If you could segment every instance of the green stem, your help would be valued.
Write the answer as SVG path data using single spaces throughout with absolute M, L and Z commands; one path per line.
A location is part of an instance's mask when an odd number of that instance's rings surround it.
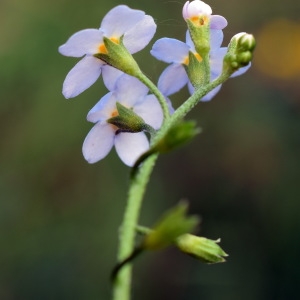
M 121 229 L 120 238 L 120 244 L 118 254 L 118 262 L 121 262 L 131 255 L 134 250 L 134 243 L 137 224 L 142 201 L 146 187 L 157 158 L 159 154 L 155 153 L 145 159 L 142 165 L 136 169 L 131 178 L 128 196 L 128 200 Z M 152 140 L 152 145 L 161 139 L 173 125 L 181 119 L 198 103 L 200 99 L 213 89 L 224 82 L 231 74 L 223 74 L 218 78 L 204 87 L 199 89 L 185 102 L 177 109 L 171 117 L 169 115 L 169 111 L 167 105 L 163 96 L 150 80 L 145 76 L 139 79 L 146 84 L 149 88 L 157 97 L 163 109 L 165 118 L 163 125 Z M 130 300 L 132 269 L 131 263 L 128 263 L 121 268 L 119 268 L 113 283 L 113 300 Z
M 133 252 L 136 229 L 141 205 L 145 190 L 158 155 L 154 154 L 147 158 L 135 175 L 131 180 L 128 195 L 128 199 L 120 234 L 120 244 L 118 254 L 118 260 L 119 262 L 125 259 Z M 132 267 L 130 263 L 128 263 L 118 272 L 113 283 L 113 300 L 129 300 L 131 291 L 131 279 Z
M 159 102 L 162 108 L 164 117 L 164 122 L 170 117 L 170 113 L 169 108 L 166 101 L 165 97 L 163 95 L 156 86 L 148 77 L 141 72 L 136 76 L 136 77 L 149 88 L 150 91 L 155 95 Z
M 216 87 L 221 84 L 228 79 L 231 74 L 227 74 L 225 73 L 220 76 L 216 79 L 203 87 L 196 90 L 194 94 L 187 99 L 174 113 L 169 119 L 168 122 L 165 122 L 157 133 L 155 137 L 152 142 L 152 146 L 153 145 L 163 137 L 172 126 L 182 119 L 198 104 L 199 100 Z

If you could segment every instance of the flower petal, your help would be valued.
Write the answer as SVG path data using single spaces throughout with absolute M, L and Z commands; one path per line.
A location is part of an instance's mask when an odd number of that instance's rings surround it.
M 172 95 L 173 94 L 177 92 L 188 83 L 188 77 L 184 68 L 181 64 L 172 64 L 166 68 L 163 72 L 159 78 L 158 85 L 159 90 L 166 96 Z
M 178 40 L 169 38 L 164 38 L 157 40 L 154 44 L 150 53 L 156 58 L 167 63 L 182 63 L 184 60 L 188 55 L 189 50 L 189 46 L 186 44 Z
M 217 15 L 212 15 L 210 18 L 210 28 L 213 29 L 223 29 L 227 26 L 228 22 L 227 21 L 223 16 Z
M 202 1 L 195 0 L 197 1 L 190 1 L 192 2 L 187 1 L 184 6 L 182 14 L 184 19 L 188 19 L 190 18 L 197 17 L 205 15 L 211 15 L 212 11 L 211 7 L 207 4 Z
M 196 53 L 194 42 L 192 41 L 191 36 L 189 30 L 187 30 L 186 33 L 186 43 L 189 47 L 190 51 L 193 51 L 191 52 Z
M 111 91 L 115 90 L 116 82 L 119 77 L 124 74 L 123 72 L 115 68 L 108 65 L 103 65 L 102 70 L 102 75 L 104 83 L 108 90 Z
M 217 86 L 215 89 L 214 89 L 211 91 L 200 100 L 202 102 L 206 102 L 211 100 L 220 90 L 222 85 Z
M 97 29 L 86 29 L 78 32 L 77 32 L 71 36 L 65 44 L 59 47 L 59 51 L 62 55 L 74 57 L 80 57 L 86 54 L 90 54 L 90 55 L 94 54 L 98 52 L 98 49 L 97 49 L 99 45 L 102 41 L 103 36 L 101 32 Z
M 241 75 L 245 73 L 251 66 L 251 61 L 248 65 L 239 69 L 230 76 L 230 78 L 236 77 Z
M 144 98 L 144 101 L 143 101 L 139 103 L 134 107 L 133 111 L 141 117 L 142 117 L 145 122 L 146 123 L 150 125 L 155 129 L 159 129 L 162 123 L 163 119 L 163 114 L 162 109 L 157 99 L 154 95 L 149 95 Z
M 78 62 L 70 71 L 67 75 L 65 80 L 63 84 L 63 94 L 67 99 L 72 98 L 78 95 L 84 91 L 92 85 L 99 77 L 101 73 L 101 69 L 104 63 L 100 60 L 92 56 L 86 56 Z
M 111 117 L 111 113 L 116 110 L 116 100 L 112 92 L 109 92 L 99 100 L 95 106 L 90 110 L 87 116 L 87 120 L 94 123 L 101 121 L 105 121 L 105 123 L 107 119 Z
M 117 153 L 122 161 L 127 165 L 129 166 L 133 166 L 135 162 L 139 157 L 142 154 L 146 151 L 147 151 L 149 147 L 149 143 L 147 138 L 145 134 L 141 132 L 139 133 L 122 133 L 124 132 L 117 134 L 115 138 L 115 146 Z
M 205 102 L 210 101 L 219 91 L 221 89 L 221 85 L 218 86 L 203 97 L 198 101 Z M 195 90 L 191 83 L 189 81 L 188 85 L 188 89 L 191 95 L 195 92 Z M 212 80 L 216 79 L 214 78 L 210 79 Z
M 224 35 L 222 30 L 212 29 L 210 31 L 210 43 L 211 51 L 213 51 L 215 49 L 220 48 L 223 41 L 223 39 Z
M 210 53 L 210 59 L 211 75 L 215 77 L 215 78 L 219 76 L 221 74 L 223 66 L 223 59 L 227 52 L 227 47 L 223 47 L 211 52 Z
M 115 94 L 118 102 L 119 102 L 129 108 L 132 108 L 135 104 L 144 99 L 144 98 L 147 94 L 149 89 L 142 83 L 137 79 L 136 78 L 126 74 L 123 74 L 123 75 L 119 77 L 116 83 L 116 87 Z
M 101 29 L 107 37 L 120 37 L 128 30 L 133 27 L 141 20 L 142 20 L 145 14 L 142 10 L 136 10 L 132 9 L 125 5 L 119 5 L 110 10 L 105 16 L 102 21 L 101 25 Z
M 111 125 L 98 123 L 91 129 L 84 141 L 82 150 L 84 158 L 90 163 L 94 163 L 104 158 L 108 154 L 112 147 L 114 143 L 115 131 Z
M 133 27 L 126 32 L 125 32 L 123 41 L 125 46 L 131 54 L 135 53 L 141 50 L 145 47 L 146 47 L 153 37 L 156 31 L 156 27 L 157 27 L 152 17 L 148 15 L 147 15 Z

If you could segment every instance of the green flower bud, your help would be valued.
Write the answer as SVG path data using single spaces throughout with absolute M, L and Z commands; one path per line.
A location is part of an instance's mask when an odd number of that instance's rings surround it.
M 248 51 L 253 51 L 255 49 L 256 43 L 256 42 L 253 35 L 251 34 L 244 33 L 240 33 L 239 35 L 238 33 L 238 39 L 237 43 L 239 48 L 246 50 L 244 51 L 250 50 Z
M 184 202 L 180 202 L 177 206 L 173 208 L 163 216 L 159 222 L 155 225 L 153 229 L 145 238 L 142 244 L 143 249 L 153 250 L 157 250 L 162 249 L 174 243 L 178 237 L 189 232 L 193 231 L 199 222 L 199 218 L 196 216 L 186 216 L 188 205 Z
M 196 127 L 196 123 L 193 121 L 184 121 L 179 123 L 178 123 L 171 128 L 170 129 L 167 133 L 153 148 L 156 152 L 165 153 L 170 151 L 186 143 L 196 136 L 198 134 L 201 132 L 201 129 Z
M 119 128 L 119 131 L 124 132 L 131 132 L 131 133 L 143 131 L 147 125 L 145 123 L 143 119 L 139 116 L 131 109 L 124 106 L 120 103 L 116 101 L 116 106 L 118 111 L 118 115 L 107 120 L 107 122 L 114 125 Z
M 193 121 L 186 121 L 178 123 L 171 128 L 168 131 L 163 138 L 162 138 L 147 151 L 139 157 L 133 167 L 131 172 L 131 176 L 134 175 L 139 165 L 148 157 L 153 154 L 158 152 L 161 153 L 165 153 L 170 151 L 188 142 L 194 137 L 201 132 L 201 128 L 196 128 L 196 123 Z M 145 131 L 151 132 L 145 124 Z
M 103 37 L 103 40 L 107 53 L 100 53 L 93 55 L 96 57 L 104 61 L 108 64 L 128 74 L 136 77 L 141 71 L 137 63 L 129 52 L 126 48 L 123 43 L 123 38 L 122 36 L 118 42 L 116 42 L 106 37 Z
M 189 234 L 185 234 L 177 238 L 176 243 L 177 248 L 181 251 L 205 263 L 211 263 L 209 264 L 216 263 L 225 262 L 224 257 L 228 256 L 222 249 L 218 244 L 220 241 L 220 239 L 214 241 L 203 237 L 200 237 Z
M 240 68 L 248 65 L 251 61 L 253 57 L 253 52 L 255 48 L 256 43 L 253 35 L 242 32 L 243 33 L 236 34 L 231 40 L 228 46 L 227 54 L 225 55 L 224 60 L 223 71 L 227 72 L 230 74 L 234 72 Z

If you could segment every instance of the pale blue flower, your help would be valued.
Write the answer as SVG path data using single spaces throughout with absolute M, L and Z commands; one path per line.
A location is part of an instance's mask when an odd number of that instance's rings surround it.
M 100 59 L 93 56 L 100 53 L 105 53 L 106 49 L 103 42 L 103 37 L 108 38 L 117 43 L 119 42 L 121 37 L 123 37 L 123 44 L 131 54 L 135 53 L 143 49 L 151 40 L 156 30 L 156 25 L 152 17 L 139 10 L 135 10 L 123 5 L 119 5 L 108 12 L 102 21 L 100 29 L 86 29 L 78 32 L 71 36 L 65 44 L 59 47 L 59 52 L 65 56 L 78 57 L 84 56 L 67 75 L 63 85 L 63 95 L 67 98 L 75 97 L 88 88 L 99 78 L 101 71 L 105 81 L 107 68 L 102 67 L 107 64 Z
M 104 158 L 109 153 L 113 146 L 115 146 L 116 151 L 122 161 L 128 166 L 132 166 L 140 155 L 149 149 L 149 142 L 144 132 L 132 133 L 124 132 L 120 132 L 116 126 L 107 122 L 107 120 L 119 114 L 116 107 L 116 101 L 125 106 L 131 109 L 144 120 L 147 124 L 151 125 L 154 129 L 159 129 L 163 120 L 163 113 L 158 101 L 154 95 L 148 95 L 148 88 L 135 78 L 123 73 L 117 80 L 114 89 L 101 98 L 99 102 L 91 109 L 87 116 L 88 121 L 96 123 L 87 136 L 83 144 L 83 154 L 86 160 L 90 163 L 94 163 Z
M 191 94 L 193 94 L 194 88 L 189 79 L 184 66 L 188 61 L 189 52 L 191 52 L 197 57 L 197 53 L 188 31 L 187 30 L 186 39 L 186 43 L 180 41 L 175 39 L 167 38 L 163 38 L 156 41 L 152 48 L 151 53 L 153 56 L 160 60 L 171 64 L 163 72 L 160 77 L 158 83 L 158 87 L 165 96 L 169 96 L 177 92 L 187 84 Z M 217 78 L 222 73 L 223 59 L 227 51 L 227 47 L 221 47 L 223 39 L 223 34 L 222 30 L 210 30 L 210 59 L 211 81 Z M 201 99 L 201 101 L 209 101 L 216 95 L 221 88 L 221 84 Z M 245 67 L 240 69 L 232 75 L 232 77 L 240 75 L 245 72 L 250 66 Z

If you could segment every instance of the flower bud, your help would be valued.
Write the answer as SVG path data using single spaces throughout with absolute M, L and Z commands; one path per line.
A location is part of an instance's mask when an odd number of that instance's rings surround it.
M 238 33 L 238 39 L 237 44 L 238 42 L 238 47 L 245 50 L 245 51 L 250 50 L 248 51 L 253 51 L 256 45 L 256 42 L 253 35 L 251 34 L 244 33 L 240 33 L 239 35 Z
M 144 241 L 142 244 L 142 249 L 154 250 L 158 250 L 166 247 L 174 243 L 178 237 L 194 230 L 199 221 L 198 216 L 186 216 L 188 205 L 184 202 L 180 202 L 177 206 L 173 208 L 162 217 L 160 221 L 156 224 L 151 232 L 146 236 Z
M 193 19 L 200 16 L 210 15 L 212 14 L 212 10 L 211 7 L 202 1 L 198 0 L 193 0 L 195 1 L 187 1 L 184 6 L 182 12 L 183 17 L 185 20 L 188 19 Z
M 253 52 L 255 48 L 256 43 L 253 35 L 243 32 L 237 34 L 233 36 L 228 46 L 227 54 L 225 55 L 224 59 L 223 72 L 225 69 L 228 73 L 232 73 L 240 68 L 248 65 L 251 61 L 253 57 Z
M 210 34 L 209 30 L 210 26 L 210 19 L 212 12 L 211 7 L 202 1 L 198 0 L 195 0 L 191 2 L 187 1 L 184 6 L 182 12 L 183 17 L 187 23 L 188 29 L 196 50 L 202 58 L 206 57 L 210 50 Z
M 196 127 L 196 123 L 193 121 L 185 121 L 183 122 L 177 123 L 177 124 L 170 128 L 168 132 L 166 134 L 157 144 L 153 146 L 156 152 L 165 153 L 170 151 L 186 143 L 196 136 L 198 134 L 201 132 L 201 129 Z
M 206 238 L 202 237 L 195 236 L 191 234 L 185 234 L 177 238 L 176 243 L 177 248 L 181 251 L 205 263 L 214 263 L 225 262 L 224 257 L 228 256 L 217 243 L 219 243 L 220 239 L 214 241 Z

